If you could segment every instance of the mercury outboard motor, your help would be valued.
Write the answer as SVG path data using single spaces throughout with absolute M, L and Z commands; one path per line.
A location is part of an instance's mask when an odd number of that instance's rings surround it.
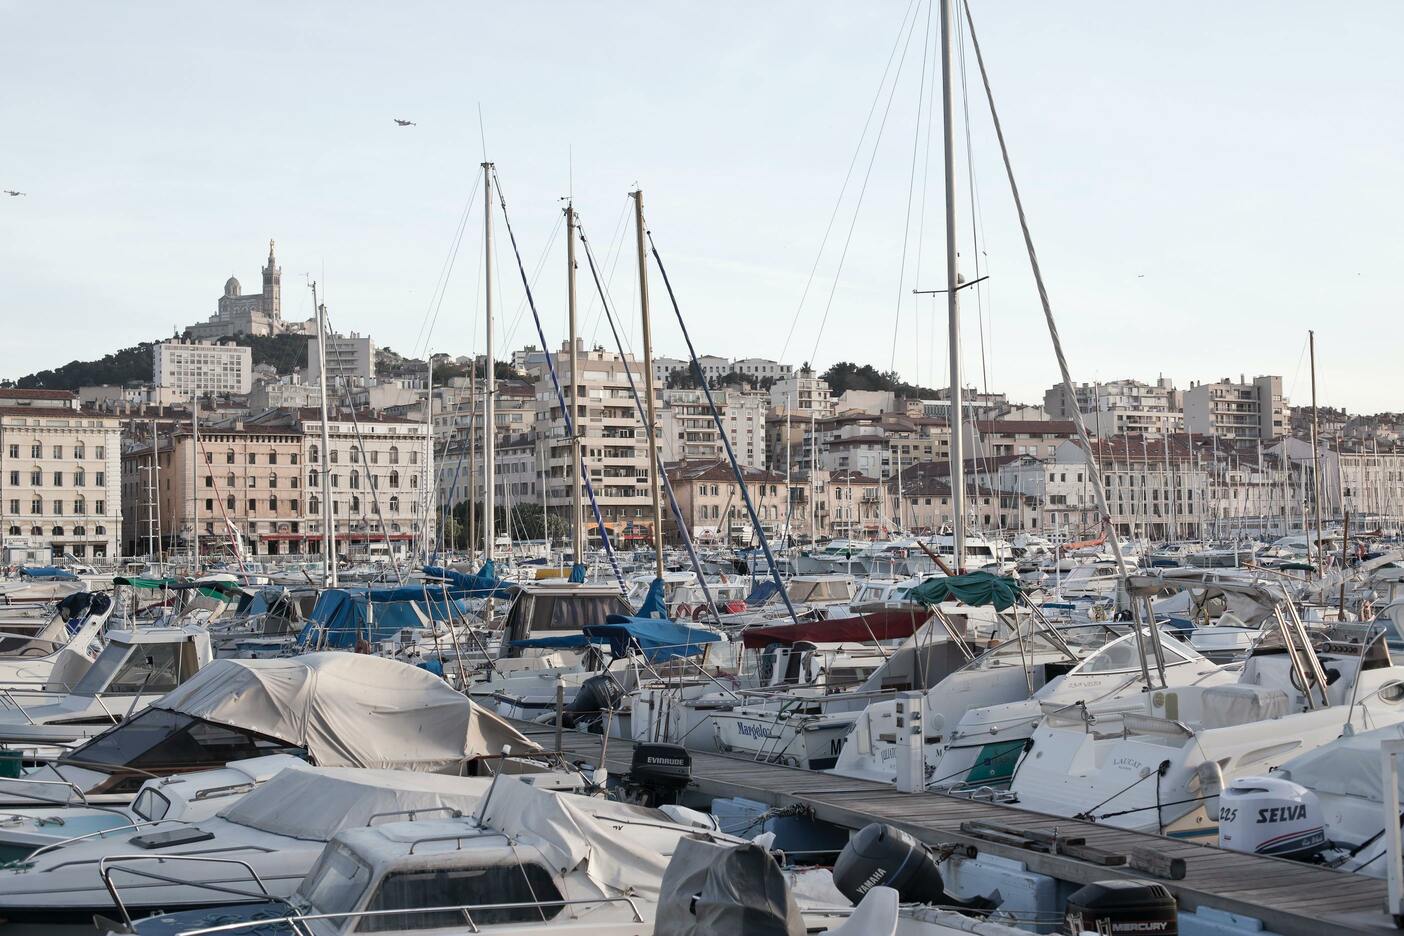
M 653 808 L 677 804 L 680 794 L 692 782 L 692 756 L 682 745 L 662 743 L 641 743 L 636 745 L 633 753 L 630 772 L 624 778 L 625 797 L 637 804 Z
M 1313 859 L 1327 847 L 1323 811 L 1315 793 L 1291 781 L 1273 777 L 1241 777 L 1234 780 L 1219 795 L 1219 830 L 1221 847 L 1228 850 L 1303 860 Z
M 1177 904 L 1175 898 L 1165 886 L 1157 883 L 1127 879 L 1094 882 L 1073 893 L 1067 901 L 1064 932 L 1070 934 L 1094 933 L 1115 936 L 1119 934 L 1136 934 L 1140 936 L 1176 936 L 1178 932 Z
M 871 823 L 854 835 L 843 849 L 833 867 L 832 874 L 835 887 L 856 905 L 873 886 L 884 886 L 897 890 L 903 903 L 946 904 L 951 902 L 947 897 L 937 861 L 924 845 L 905 832 L 884 823 Z
M 595 730 L 599 728 L 604 712 L 617 711 L 621 708 L 623 693 L 617 682 L 609 673 L 599 673 L 584 680 L 580 685 L 574 698 L 563 708 L 562 721 L 565 728 Z

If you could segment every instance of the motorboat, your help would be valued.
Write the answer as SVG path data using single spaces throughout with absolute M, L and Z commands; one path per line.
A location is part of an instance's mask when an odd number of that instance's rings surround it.
M 19 691 L 0 693 L 0 740 L 31 757 L 46 755 L 102 733 L 115 724 L 138 713 L 160 697 L 184 684 L 213 660 L 208 632 L 195 624 L 176 626 L 148 627 L 108 632 L 106 645 L 81 678 L 65 691 Z
M 78 592 L 59 601 L 50 620 L 31 636 L 16 634 L 0 634 L 0 692 L 44 690 L 49 691 L 65 691 L 81 679 L 103 648 L 103 631 L 113 611 L 112 596 L 99 592 Z

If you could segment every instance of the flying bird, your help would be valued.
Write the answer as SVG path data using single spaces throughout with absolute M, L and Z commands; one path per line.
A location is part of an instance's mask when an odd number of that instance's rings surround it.
M 401 127 L 412 126 L 418 125 L 413 121 L 397 118 L 392 118 L 397 126 Z
M 4 194 L 11 197 L 24 196 L 28 194 L 26 193 L 15 190 L 4 190 Z

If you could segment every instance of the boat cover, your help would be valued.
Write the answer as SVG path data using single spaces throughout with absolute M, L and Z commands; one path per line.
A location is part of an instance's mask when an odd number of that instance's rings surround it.
M 505 833 L 519 842 L 537 847 L 552 866 L 567 874 L 584 864 L 592 882 L 655 900 L 669 858 L 625 831 L 631 821 L 654 827 L 667 820 L 657 812 L 610 801 L 540 789 L 527 784 L 510 775 L 499 775 L 479 803 L 474 816 L 482 827 Z
M 642 655 L 652 663 L 704 653 L 705 644 L 721 640 L 717 632 L 664 619 L 643 618 L 612 614 L 606 616 L 606 624 L 586 625 L 581 633 L 513 641 L 513 647 L 582 649 L 591 644 L 607 644 L 616 658 L 627 656 L 631 650 Z
M 661 881 L 654 936 L 803 936 L 807 930 L 781 869 L 763 846 L 752 844 L 729 847 L 693 840 L 682 840 L 678 845 Z
M 652 581 L 645 598 L 633 617 L 640 619 L 661 619 L 666 620 L 669 616 L 664 589 L 663 579 L 655 577 Z
M 496 577 L 495 564 L 492 560 L 487 560 L 477 574 L 464 573 L 447 567 L 427 565 L 422 568 L 426 575 L 447 580 L 453 588 L 456 597 L 509 597 L 516 591 L 516 587 Z
M 299 646 L 350 650 L 361 639 L 374 642 L 391 638 L 403 629 L 427 627 L 431 620 L 454 621 L 467 613 L 467 591 L 435 584 L 386 588 L 327 589 L 321 592 L 298 638 Z
M 909 599 L 929 606 L 954 598 L 970 606 L 993 606 L 995 610 L 1002 611 L 1013 605 L 1021 590 L 1020 581 L 984 572 L 974 572 L 963 575 L 931 578 L 911 589 L 908 594 Z
M 68 570 L 60 567 L 46 566 L 25 566 L 20 569 L 20 578 L 27 578 L 66 581 L 77 581 L 78 577 Z
M 792 644 L 798 641 L 821 643 L 865 642 L 905 639 L 915 633 L 927 619 L 928 615 L 924 608 L 914 608 L 910 610 L 891 609 L 849 617 L 748 628 L 742 632 L 743 645 L 748 649 L 759 649 L 774 643 Z
M 240 728 L 303 747 L 318 765 L 456 772 L 464 758 L 498 754 L 506 743 L 519 753 L 539 748 L 500 718 L 478 706 L 434 675 L 408 664 L 373 656 L 336 652 L 322 652 L 290 658 L 214 661 L 177 689 L 153 703 L 153 707 Z
M 1318 793 L 1357 797 L 1376 803 L 1383 803 L 1383 771 L 1381 767 L 1381 745 L 1383 741 L 1404 739 L 1404 722 L 1343 737 L 1285 762 L 1271 775 L 1292 781 Z M 1398 787 L 1404 794 L 1404 771 L 1398 775 Z
M 748 607 L 755 608 L 765 605 L 779 594 L 779 586 L 771 579 L 756 581 L 751 591 L 744 600 Z
M 298 765 L 285 769 L 217 814 L 225 820 L 274 834 L 315 841 L 328 841 L 340 830 L 383 822 L 408 821 L 418 818 L 440 819 L 471 814 L 490 784 L 490 779 L 404 771 Z

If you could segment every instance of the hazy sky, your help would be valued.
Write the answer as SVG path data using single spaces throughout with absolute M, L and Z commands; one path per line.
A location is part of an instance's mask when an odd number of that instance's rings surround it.
M 559 199 L 571 190 L 635 342 L 638 331 L 632 231 L 619 228 L 636 183 L 700 353 L 870 363 L 928 384 L 947 381 L 944 308 L 909 296 L 944 279 L 939 100 L 921 74 L 935 72 L 925 2 L 510 3 L 0 2 L 0 186 L 29 194 L 0 200 L 0 375 L 13 376 L 120 348 L 210 316 L 228 275 L 256 292 L 269 237 L 278 241 L 286 319 L 310 315 L 304 271 L 322 280 L 333 324 L 405 353 L 422 350 L 425 316 L 483 155 L 478 109 L 529 270 L 546 257 L 535 293 L 552 346 L 564 338 L 564 256 Z M 1306 330 L 1317 329 L 1321 401 L 1358 410 L 1403 409 L 1404 311 L 1398 272 L 1404 249 L 1404 131 L 1401 127 L 1403 4 L 1389 0 L 1339 6 L 1277 2 L 1146 4 L 974 0 L 974 15 L 1075 380 L 1170 376 L 1178 383 L 1280 373 L 1293 402 L 1307 402 Z M 967 58 L 981 268 L 993 273 L 986 293 L 966 292 L 963 355 L 967 383 L 982 383 L 980 313 L 986 317 L 985 369 L 991 388 L 1036 401 L 1057 376 L 971 55 Z M 479 351 L 480 193 L 429 342 L 435 351 Z M 535 338 L 499 217 L 499 357 Z M 958 191 L 962 262 L 972 276 L 971 184 L 961 136 Z M 683 344 L 654 275 L 655 354 L 681 355 Z M 608 342 L 586 274 L 580 281 L 584 338 Z M 935 131 L 927 151 L 926 107 L 934 102 Z M 837 203 L 837 219 L 822 257 L 818 249 Z M 837 198 L 856 151 L 857 163 L 842 203 Z

